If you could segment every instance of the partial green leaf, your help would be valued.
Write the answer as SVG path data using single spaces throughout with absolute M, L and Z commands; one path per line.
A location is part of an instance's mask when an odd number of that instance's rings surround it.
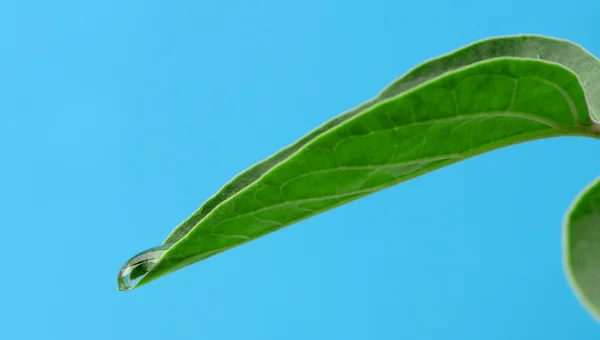
M 527 141 L 564 136 L 579 136 L 599 138 L 600 130 L 593 120 L 600 120 L 600 61 L 579 46 L 568 41 L 533 35 L 520 35 L 483 40 L 422 64 L 394 82 L 373 99 L 327 122 L 296 142 L 238 175 L 174 230 L 160 246 L 137 255 L 125 264 L 119 275 L 120 289 L 125 290 L 140 286 L 166 274 L 307 218 L 391 186 L 488 151 Z
M 564 251 L 565 271 L 572 287 L 581 302 L 596 319 L 600 321 L 600 176 L 581 192 L 570 208 L 565 218 L 563 242 Z

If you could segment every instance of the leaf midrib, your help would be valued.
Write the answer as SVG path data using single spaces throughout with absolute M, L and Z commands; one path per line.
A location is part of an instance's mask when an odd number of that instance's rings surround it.
M 397 130 L 413 126 L 433 125 L 442 123 L 467 122 L 474 120 L 485 120 L 495 118 L 517 118 L 542 124 L 558 132 L 568 129 L 572 129 L 572 127 L 565 126 L 554 120 L 536 114 L 514 111 L 496 111 L 490 112 L 463 113 L 441 118 L 435 118 L 406 123 L 396 126 L 350 137 L 351 138 L 359 138 L 379 133 Z M 178 243 L 186 239 L 190 232 L 200 226 L 203 220 L 209 218 L 216 209 L 234 199 L 246 190 L 258 182 L 266 175 L 277 168 L 282 162 L 293 157 L 310 145 L 314 140 L 338 127 L 333 125 L 331 128 L 316 136 L 278 162 L 272 165 L 269 169 L 254 180 L 212 208 L 181 237 L 175 242 Z M 264 207 L 260 209 L 246 213 L 238 214 L 220 221 L 211 228 L 211 235 L 218 236 L 214 234 L 214 229 L 224 222 L 268 210 L 293 204 L 305 203 L 338 198 L 343 198 L 355 195 L 366 194 L 380 190 L 391 185 L 387 183 L 379 187 L 359 190 L 337 195 L 326 196 L 310 199 L 283 202 L 283 203 Z M 568 105 L 576 127 L 582 126 L 578 118 L 577 109 L 570 95 L 559 85 L 544 78 L 529 76 L 523 78 L 532 78 L 543 82 L 557 90 Z M 427 85 L 428 81 L 410 89 L 395 97 L 387 98 L 348 119 L 355 119 L 385 103 L 397 99 Z M 381 165 L 368 165 L 375 170 L 382 169 L 382 166 L 393 167 L 408 165 L 426 164 L 435 161 L 422 158 L 403 163 L 389 163 Z M 466 157 L 461 155 L 455 158 L 456 154 L 452 156 L 439 156 L 437 160 L 441 161 L 454 159 L 456 161 Z M 463 67 L 451 71 L 446 74 L 458 73 Z M 515 92 L 518 85 L 519 79 L 515 79 Z M 479 148 L 489 146 L 490 142 L 479 146 Z M 312 171 L 305 176 L 310 176 L 316 172 Z M 514 92 L 511 101 L 511 107 L 514 100 Z M 525 132 L 525 134 L 537 134 L 534 132 Z M 330 168 L 329 171 L 335 171 L 337 168 Z M 519 58 L 506 58 L 510 60 Z M 481 62 L 489 62 L 488 59 Z M 316 213 L 322 210 L 317 210 Z

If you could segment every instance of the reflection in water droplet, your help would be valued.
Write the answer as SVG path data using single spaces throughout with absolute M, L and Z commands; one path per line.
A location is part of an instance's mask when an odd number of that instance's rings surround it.
M 149 249 L 136 255 L 126 262 L 121 269 L 118 276 L 118 291 L 127 291 L 133 289 L 137 284 L 140 281 L 151 271 L 163 255 L 173 244 L 163 244 L 163 245 Z

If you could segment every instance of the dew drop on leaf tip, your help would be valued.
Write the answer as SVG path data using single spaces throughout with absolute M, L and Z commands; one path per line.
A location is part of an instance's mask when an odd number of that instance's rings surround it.
M 119 272 L 118 277 L 118 291 L 127 291 L 133 289 L 155 266 L 163 255 L 173 244 L 164 244 L 157 247 L 151 248 L 134 256 L 125 263 Z

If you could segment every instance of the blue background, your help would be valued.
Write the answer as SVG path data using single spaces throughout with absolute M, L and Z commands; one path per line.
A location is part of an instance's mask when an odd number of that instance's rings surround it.
M 599 339 L 600 327 L 579 305 L 565 279 L 562 268 L 561 231 L 562 216 L 577 193 L 600 173 L 599 141 L 571 138 L 540 141 L 499 150 L 433 173 L 315 217 L 155 281 L 128 293 L 117 292 L 116 277 L 120 266 L 133 254 L 159 244 L 173 228 L 236 174 L 287 145 L 330 118 L 365 101 L 416 64 L 482 38 L 504 34 L 537 33 L 571 39 L 600 56 L 597 18 L 599 1 L 407 1 L 247 1 L 8 1 L 0 3 L 0 223 L 3 237 L 0 289 L 0 339 L 438 339 Z

